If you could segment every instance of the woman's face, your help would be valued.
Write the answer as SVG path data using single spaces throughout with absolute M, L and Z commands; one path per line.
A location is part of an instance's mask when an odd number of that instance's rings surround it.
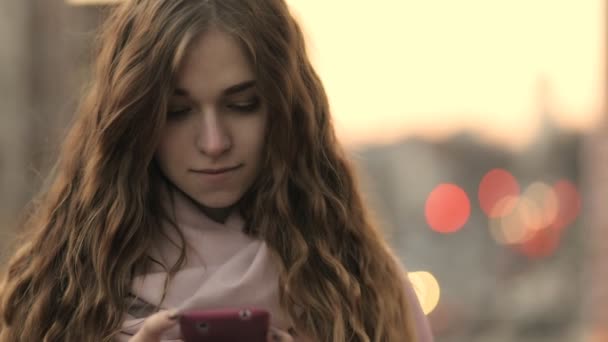
M 171 98 L 166 126 L 156 153 L 156 159 L 165 177 L 184 193 L 204 207 L 216 209 L 229 207 L 236 203 L 252 184 L 259 171 L 268 115 L 266 106 L 256 88 L 255 77 L 251 64 L 239 42 L 231 36 L 219 30 L 212 29 L 204 33 L 194 41 L 177 76 L 177 86 Z

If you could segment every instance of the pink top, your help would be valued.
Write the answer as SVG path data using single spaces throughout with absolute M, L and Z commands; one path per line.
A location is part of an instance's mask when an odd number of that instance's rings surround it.
M 231 214 L 223 224 L 212 220 L 204 214 L 188 200 L 175 194 L 175 210 L 178 226 L 186 240 L 186 261 L 168 286 L 161 308 L 185 311 L 192 309 L 215 309 L 233 307 L 254 307 L 268 310 L 271 315 L 271 325 L 276 328 L 287 331 L 292 325 L 286 313 L 279 305 L 278 286 L 278 268 L 271 256 L 265 242 L 248 236 L 243 231 L 244 222 L 237 213 Z M 148 303 L 156 304 L 160 302 L 167 273 L 159 266 L 152 269 L 150 273 L 134 277 L 131 293 L 140 298 L 129 312 L 125 314 L 121 333 L 117 341 L 126 341 L 139 330 L 145 317 L 153 313 L 156 308 Z M 409 282 L 406 281 L 406 290 L 414 312 L 420 342 L 430 342 L 432 338 L 428 324 Z M 150 256 L 166 265 L 173 265 L 179 254 L 177 247 L 168 242 L 151 251 Z M 162 341 L 181 341 L 178 326 L 164 334 Z M 168 229 L 168 234 L 175 242 L 179 241 L 174 230 Z M 294 338 L 298 342 L 303 342 L 303 338 Z

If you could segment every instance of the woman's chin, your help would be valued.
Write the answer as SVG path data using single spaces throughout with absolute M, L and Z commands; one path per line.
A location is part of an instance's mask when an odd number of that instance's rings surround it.
M 211 196 L 200 196 L 195 199 L 199 205 L 207 210 L 214 211 L 224 211 L 229 210 L 235 206 L 242 196 L 242 194 L 231 193 L 225 192 L 227 193 L 216 193 Z

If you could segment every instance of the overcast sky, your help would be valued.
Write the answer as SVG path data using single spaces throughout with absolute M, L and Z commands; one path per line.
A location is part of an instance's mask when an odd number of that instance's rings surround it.
M 329 94 L 340 138 L 349 146 L 370 142 L 389 142 L 400 136 L 412 134 L 439 137 L 464 129 L 473 129 L 489 139 L 515 146 L 525 145 L 537 133 L 542 103 L 548 103 L 555 119 L 561 125 L 583 129 L 591 127 L 600 115 L 600 91 L 602 73 L 603 5 L 599 0 L 376 0 L 288 0 L 307 32 L 311 55 Z

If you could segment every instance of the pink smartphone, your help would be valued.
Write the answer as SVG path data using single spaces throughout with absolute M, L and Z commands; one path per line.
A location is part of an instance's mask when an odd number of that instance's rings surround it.
M 192 311 L 184 313 L 180 316 L 179 322 L 182 334 L 185 342 L 237 342 L 241 341 L 254 342 L 266 342 L 270 321 L 270 315 L 268 311 L 260 309 L 250 308 L 236 308 L 232 309 L 225 309 L 198 311 Z

